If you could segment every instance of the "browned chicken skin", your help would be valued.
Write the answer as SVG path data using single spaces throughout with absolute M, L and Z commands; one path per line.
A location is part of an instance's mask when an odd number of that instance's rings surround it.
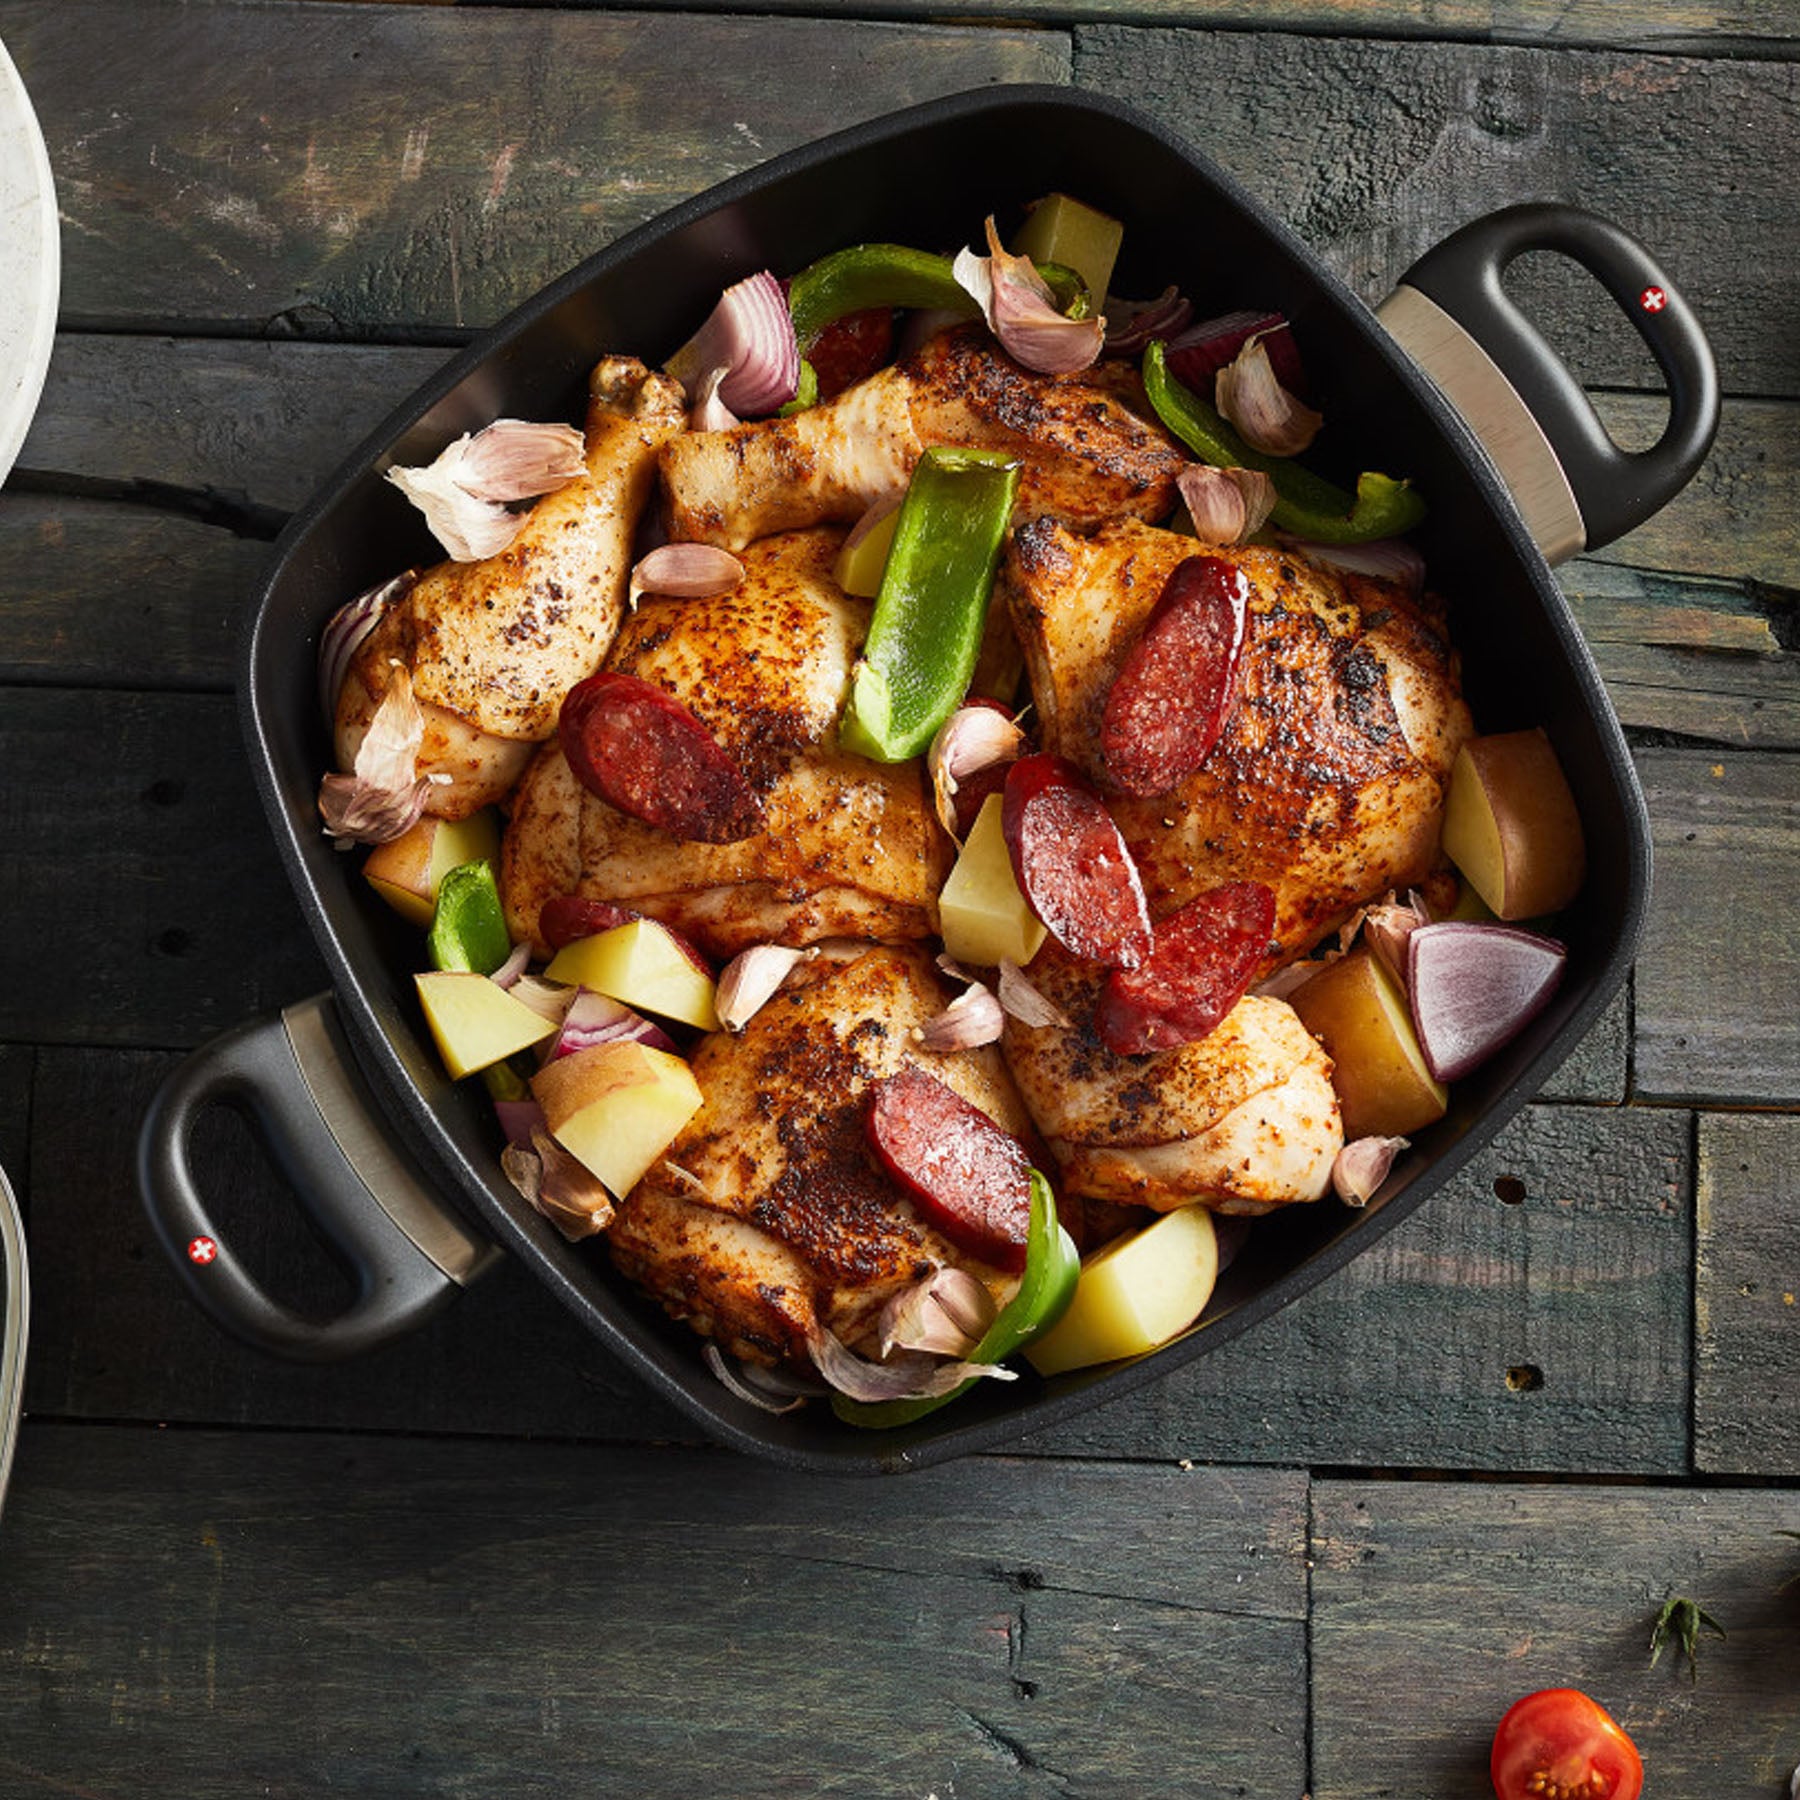
M 456 819 L 504 796 L 531 760 L 531 746 L 553 734 L 563 695 L 598 667 L 615 635 L 625 607 L 633 531 L 654 485 L 656 451 L 685 424 L 680 386 L 631 358 L 609 357 L 597 364 L 590 379 L 585 475 L 537 501 L 511 547 L 478 563 L 446 562 L 425 573 L 390 608 L 356 653 L 339 697 L 335 718 L 339 766 L 348 770 L 396 661 L 407 668 L 426 717 L 426 739 L 418 761 L 419 774 L 448 773 L 453 781 L 434 790 L 427 810 Z
M 1106 1048 L 1089 1023 L 1106 971 L 1071 957 L 1050 940 L 1030 965 L 1030 980 L 1073 1023 L 1031 1028 L 1009 1018 L 1004 1037 L 1005 1056 L 1023 1098 L 1059 1167 L 1061 1188 L 1070 1195 L 1168 1210 L 1197 1201 L 1218 1212 L 1253 1215 L 1323 1195 L 1344 1136 L 1328 1058 L 1284 1001 L 1253 995 L 1244 998 L 1206 1039 L 1149 1056 L 1118 1057 Z
M 1263 881 L 1277 896 L 1274 944 L 1264 971 L 1306 952 L 1360 903 L 1422 881 L 1437 859 L 1442 806 L 1452 761 L 1471 724 L 1440 617 L 1390 584 L 1315 566 L 1296 553 L 1260 547 L 1222 549 L 1125 519 L 1085 538 L 1046 518 L 1020 528 L 1003 565 L 1003 588 L 1024 652 L 1045 749 L 1069 758 L 1105 791 L 1109 787 L 1099 728 L 1110 683 L 1179 561 L 1196 554 L 1223 557 L 1247 573 L 1254 588 L 1237 692 L 1223 733 L 1202 766 L 1168 794 L 1141 800 L 1109 791 L 1108 802 L 1141 872 L 1152 915 L 1160 918 L 1203 891 L 1226 881 Z
M 559 755 L 547 752 L 522 786 L 505 842 L 502 891 L 514 936 L 543 950 L 537 913 L 551 893 L 576 891 L 629 906 L 673 925 L 721 959 L 761 941 L 806 944 L 837 935 L 890 940 L 921 939 L 936 930 L 936 895 L 947 872 L 950 847 L 936 820 L 919 763 L 885 765 L 837 752 L 834 737 L 852 665 L 867 628 L 869 603 L 843 595 L 830 573 L 840 533 L 820 529 L 763 540 L 745 551 L 746 577 L 736 589 L 711 599 L 645 599 L 620 632 L 607 667 L 652 682 L 688 704 L 738 762 L 764 799 L 766 829 L 732 844 L 689 843 L 622 813 L 576 786 Z
M 821 1325 L 854 1347 L 866 1336 L 889 1297 L 946 1264 L 966 1268 L 1004 1302 L 1017 1280 L 950 1246 L 879 1166 L 866 1142 L 865 1116 L 871 1087 L 909 1061 L 924 1068 L 1009 1130 L 1026 1136 L 1031 1128 L 996 1048 L 935 1055 L 912 1044 L 909 1036 L 951 998 L 923 949 L 871 948 L 847 961 L 824 959 L 812 967 L 813 980 L 780 991 L 736 1038 L 716 1033 L 702 1042 L 690 1062 L 705 1098 L 702 1108 L 621 1205 L 607 1237 L 616 1264 L 671 1312 L 740 1357 L 808 1366 L 807 1338 Z
M 662 454 L 672 536 L 737 548 L 768 534 L 827 521 L 852 522 L 877 498 L 900 490 L 925 447 L 958 445 L 1012 452 L 1023 464 L 1016 519 L 1050 513 L 1088 526 L 1121 514 L 1153 520 L 1167 515 L 1175 502 L 1174 482 L 1187 457 L 1151 418 L 1132 371 L 1108 365 L 1073 376 L 1049 377 L 1029 372 L 1007 358 L 978 325 L 940 333 L 911 358 L 798 415 L 677 438 Z

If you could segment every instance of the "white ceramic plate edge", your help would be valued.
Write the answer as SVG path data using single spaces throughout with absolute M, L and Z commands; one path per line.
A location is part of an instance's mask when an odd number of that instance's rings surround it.
M 43 139 L 25 87 L 4 46 L 0 42 L 0 481 L 9 473 L 37 408 L 54 340 L 60 281 L 60 238 L 53 177 Z

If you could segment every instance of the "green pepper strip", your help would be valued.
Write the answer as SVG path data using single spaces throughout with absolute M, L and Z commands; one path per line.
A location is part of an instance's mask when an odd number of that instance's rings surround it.
M 1395 536 L 1420 524 L 1427 508 L 1411 485 L 1371 471 L 1360 475 L 1355 497 L 1289 459 L 1267 455 L 1249 446 L 1214 408 L 1178 381 L 1167 369 L 1163 341 L 1153 340 L 1144 351 L 1143 378 L 1147 394 L 1160 420 L 1201 459 L 1217 467 L 1239 466 L 1269 473 L 1278 495 L 1271 517 L 1277 525 L 1303 539 L 1328 543 L 1359 543 Z
M 1062 1317 L 1072 1299 L 1080 1272 L 1080 1258 L 1072 1239 L 1059 1222 L 1054 1196 L 1046 1179 L 1034 1169 L 1030 1173 L 1031 1207 L 1026 1264 L 1019 1289 L 971 1352 L 968 1360 L 986 1365 L 1001 1362 L 1047 1331 Z M 955 1399 L 981 1379 L 973 1377 L 946 1394 L 932 1398 L 869 1403 L 833 1396 L 833 1410 L 840 1420 L 859 1427 L 887 1429 L 910 1423 Z
M 842 748 L 878 761 L 899 762 L 921 753 L 965 695 L 976 663 L 1000 550 L 1017 492 L 1019 465 L 1003 453 L 937 446 L 926 451 L 916 466 L 902 504 L 863 654 L 853 677 L 850 702 L 839 728 Z
M 808 409 L 817 404 L 819 397 L 819 386 L 817 374 L 813 364 L 803 358 L 800 363 L 800 370 L 795 397 L 777 409 L 777 417 L 787 417 Z
M 439 970 L 493 974 L 513 952 L 492 864 L 484 859 L 462 864 L 446 873 L 440 883 L 427 945 L 432 966 Z M 526 1096 L 525 1081 L 503 1061 L 480 1072 L 491 1096 L 497 1100 L 517 1100 Z
M 868 243 L 837 251 L 808 266 L 790 280 L 787 300 L 803 357 L 827 325 L 854 312 L 881 306 L 955 311 L 972 318 L 980 315 L 975 300 L 954 280 L 953 259 L 897 245 Z M 1046 264 L 1040 270 L 1060 310 L 1073 319 L 1088 316 L 1090 301 L 1080 277 L 1060 265 Z

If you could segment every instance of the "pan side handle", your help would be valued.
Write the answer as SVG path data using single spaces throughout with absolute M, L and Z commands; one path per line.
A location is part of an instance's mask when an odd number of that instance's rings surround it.
M 500 1251 L 445 1206 L 414 1162 L 400 1148 L 358 1071 L 330 995 L 322 995 L 231 1030 L 194 1053 L 172 1072 L 152 1101 L 139 1131 L 138 1186 L 152 1225 L 188 1293 L 217 1323 L 250 1345 L 291 1360 L 322 1363 L 358 1355 L 415 1329 L 500 1259 Z M 300 1206 L 357 1284 L 351 1305 L 332 1319 L 309 1319 L 276 1300 L 255 1280 L 211 1218 L 190 1161 L 191 1139 L 200 1115 L 214 1103 L 235 1107 L 255 1125 Z
M 1378 311 L 1381 321 L 1443 390 L 1491 455 L 1546 559 L 1554 563 L 1614 540 L 1656 512 L 1695 476 L 1711 445 L 1719 418 L 1719 388 L 1711 349 L 1691 309 L 1642 244 L 1612 221 L 1571 206 L 1541 202 L 1503 209 L 1464 226 L 1416 261 Z M 1583 265 L 1610 294 L 1654 356 L 1668 389 L 1670 416 L 1659 442 L 1642 452 L 1626 452 L 1613 442 L 1576 377 L 1506 293 L 1502 277 L 1517 257 L 1532 251 L 1556 251 Z

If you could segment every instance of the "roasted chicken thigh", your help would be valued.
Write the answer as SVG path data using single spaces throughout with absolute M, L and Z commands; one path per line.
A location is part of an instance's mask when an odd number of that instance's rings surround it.
M 689 706 L 742 768 L 764 800 L 765 827 L 749 837 L 724 845 L 686 841 L 617 810 L 576 785 L 559 753 L 550 746 L 520 786 L 503 855 L 503 894 L 514 936 L 544 950 L 537 913 L 551 893 L 577 892 L 628 906 L 678 928 L 721 959 L 761 941 L 803 945 L 836 935 L 895 941 L 924 938 L 936 928 L 936 895 L 947 872 L 950 845 L 938 826 L 919 763 L 883 765 L 837 751 L 836 729 L 854 660 L 866 633 L 870 603 L 845 596 L 830 574 L 841 533 L 825 529 L 765 539 L 745 550 L 746 577 L 735 589 L 710 599 L 645 599 L 621 630 L 607 667 L 653 683 Z
M 809 1366 L 808 1339 L 824 1328 L 855 1348 L 869 1335 L 887 1299 L 947 1264 L 967 1269 L 1003 1303 L 1017 1280 L 958 1250 L 922 1219 L 913 1202 L 882 1170 L 867 1142 L 865 1122 L 871 1087 L 910 1060 L 1017 1135 L 1029 1136 L 1030 1124 L 995 1047 L 934 1055 L 912 1043 L 912 1035 L 952 997 L 923 949 L 874 947 L 820 960 L 763 1007 L 737 1038 L 714 1033 L 695 1050 L 690 1064 L 706 1100 L 698 1113 L 620 1205 L 606 1239 L 618 1266 L 674 1314 L 740 1357 Z
M 459 819 L 504 796 L 531 761 L 532 746 L 553 734 L 562 698 L 604 658 L 624 612 L 635 527 L 654 485 L 656 451 L 686 422 L 680 387 L 631 357 L 607 357 L 592 371 L 586 430 L 586 474 L 536 502 L 512 546 L 480 562 L 445 562 L 418 578 L 387 610 L 351 661 L 334 715 L 339 767 L 349 769 L 396 664 L 407 668 L 427 723 L 417 773 L 452 777 L 432 791 L 427 810 Z
M 1028 372 L 1006 356 L 980 326 L 940 333 L 909 359 L 868 378 L 831 401 L 792 416 L 685 435 L 668 444 L 661 462 L 673 536 L 737 548 L 767 534 L 828 521 L 853 522 L 874 500 L 902 489 L 924 448 L 957 445 L 1010 452 L 1023 464 L 1016 518 L 1053 514 L 1088 526 L 1122 514 L 1151 520 L 1167 515 L 1175 501 L 1174 481 L 1187 458 L 1148 413 L 1132 370 L 1108 364 L 1072 376 L 1050 377 Z
M 1003 589 L 1023 650 L 1045 749 L 1069 759 L 1102 789 L 1138 866 L 1153 917 L 1160 918 L 1213 886 L 1232 881 L 1262 881 L 1276 894 L 1276 922 L 1265 971 L 1305 953 L 1362 902 L 1422 882 L 1437 861 L 1442 808 L 1453 758 L 1472 726 L 1440 615 L 1390 583 L 1313 564 L 1296 551 L 1261 547 L 1219 548 L 1127 518 L 1082 537 L 1054 519 L 1039 519 L 1018 530 L 1003 565 Z M 1165 794 L 1140 799 L 1113 791 L 1100 736 L 1109 687 L 1179 562 L 1195 554 L 1225 558 L 1247 574 L 1252 590 L 1238 688 L 1221 735 L 1202 765 Z

